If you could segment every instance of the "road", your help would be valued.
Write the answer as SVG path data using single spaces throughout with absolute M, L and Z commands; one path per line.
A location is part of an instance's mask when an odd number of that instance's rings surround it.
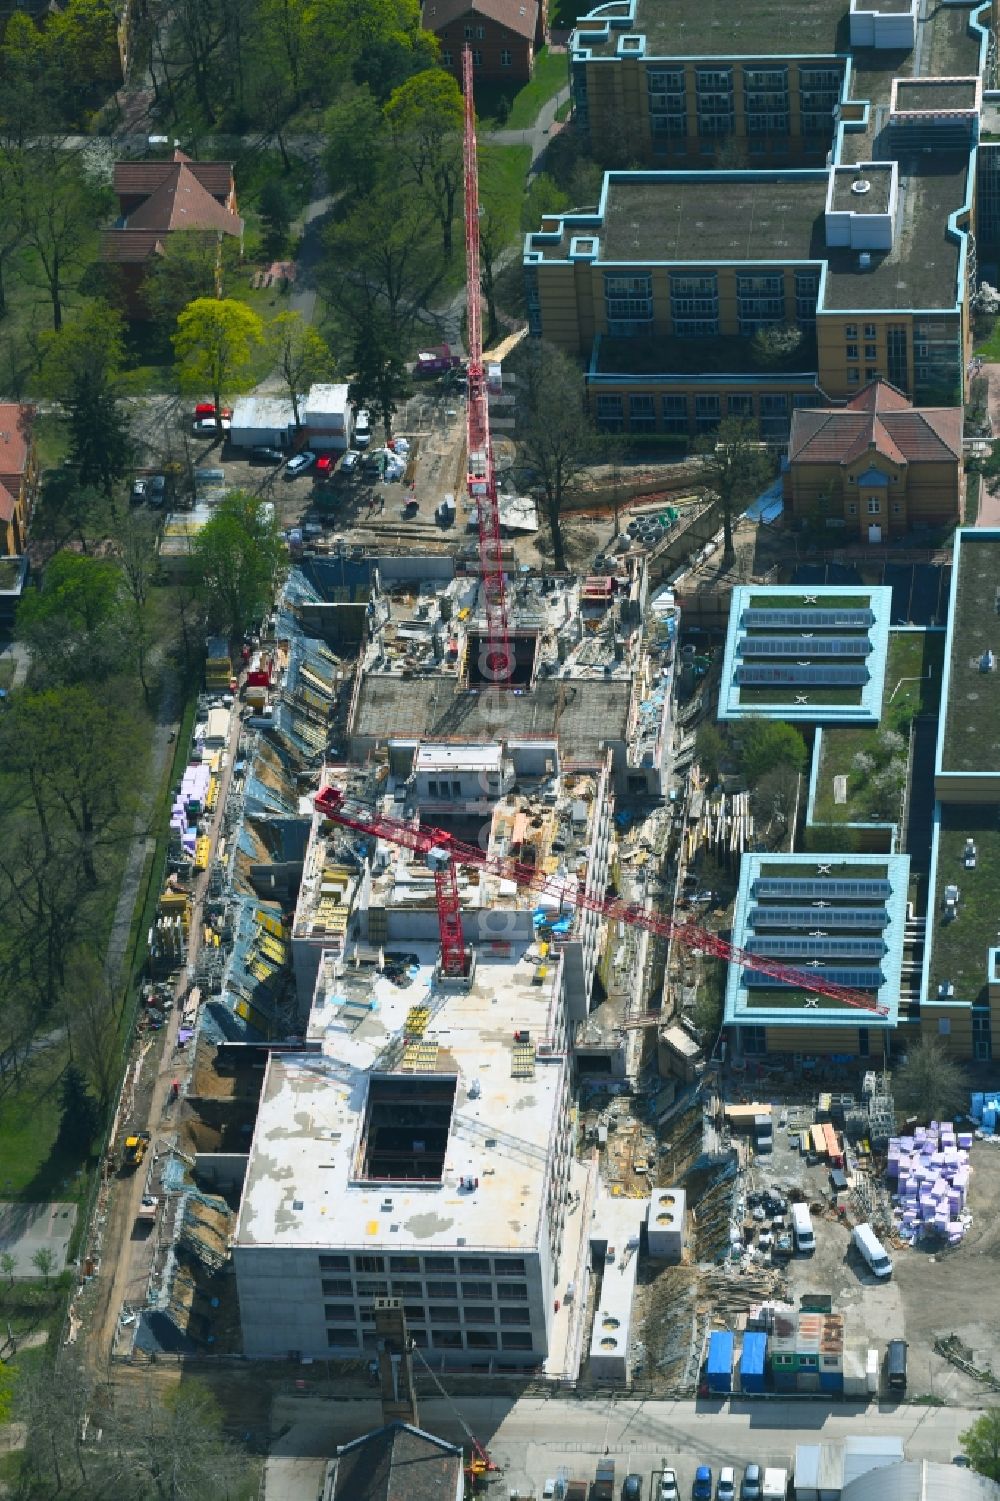
M 689 1495 L 696 1464 L 710 1463 L 715 1471 L 725 1463 L 789 1464 L 796 1445 L 858 1434 L 901 1437 L 908 1458 L 949 1462 L 961 1449 L 958 1436 L 978 1415 L 975 1410 L 887 1404 L 858 1405 L 775 1401 L 721 1403 L 700 1401 L 656 1402 L 526 1398 L 514 1404 L 505 1399 L 468 1399 L 462 1403 L 462 1413 L 503 1473 L 490 1493 L 498 1498 L 520 1488 L 524 1495 L 540 1495 L 544 1481 L 564 1466 L 573 1474 L 592 1480 L 598 1456 L 614 1456 L 620 1477 L 632 1469 L 648 1478 L 665 1461 L 677 1469 L 682 1495 Z M 265 1501 L 316 1501 L 325 1462 L 337 1445 L 381 1425 L 378 1402 L 334 1402 L 285 1397 L 276 1400 L 272 1414 L 272 1432 L 291 1426 L 274 1444 L 267 1464 Z M 462 1443 L 464 1435 L 453 1405 L 437 1400 L 420 1404 L 420 1425 L 447 1439 Z

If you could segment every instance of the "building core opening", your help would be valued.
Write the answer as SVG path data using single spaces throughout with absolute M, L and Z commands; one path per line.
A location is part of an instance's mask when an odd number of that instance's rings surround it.
M 361 1147 L 361 1178 L 371 1181 L 441 1181 L 456 1090 L 456 1077 L 411 1077 L 395 1075 L 372 1076 L 369 1083 Z
M 528 686 L 533 681 L 538 637 L 534 631 L 510 632 L 509 647 L 513 661 L 513 671 L 499 680 L 490 672 L 488 661 L 490 649 L 489 638 L 485 633 L 469 631 L 466 659 L 466 674 L 468 686 L 473 687 L 496 685 L 501 687 Z

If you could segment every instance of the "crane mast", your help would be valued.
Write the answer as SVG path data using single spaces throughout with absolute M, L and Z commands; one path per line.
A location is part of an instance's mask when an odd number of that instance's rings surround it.
M 468 358 L 467 441 L 467 490 L 477 509 L 480 570 L 485 600 L 487 641 L 480 672 L 498 686 L 510 685 L 514 670 L 500 536 L 500 516 L 490 430 L 487 383 L 483 360 L 479 223 L 478 163 L 475 118 L 472 51 L 468 46 L 463 49 L 465 234 L 467 270 L 467 334 Z
M 380 813 L 366 804 L 348 800 L 340 790 L 327 787 L 316 796 L 317 809 L 333 822 L 374 839 L 381 839 L 421 854 L 435 875 L 444 974 L 460 974 L 458 955 L 465 956 L 456 873 L 458 864 L 474 867 L 559 900 L 560 905 L 594 911 L 610 921 L 621 921 L 713 956 L 850 1007 L 884 1017 L 889 1011 L 870 994 L 817 978 L 808 969 L 790 966 L 732 945 L 707 930 L 646 909 L 639 904 L 596 896 L 527 864 L 486 853 L 478 847 L 459 841 L 443 830 L 425 827 Z M 438 871 L 449 868 L 448 882 L 438 879 Z

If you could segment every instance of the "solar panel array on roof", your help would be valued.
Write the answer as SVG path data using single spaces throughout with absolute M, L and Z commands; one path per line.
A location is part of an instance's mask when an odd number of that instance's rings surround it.
M 867 629 L 876 622 L 874 612 L 870 609 L 772 609 L 748 608 L 742 612 L 740 624 L 743 630 L 762 629 Z
M 871 653 L 873 646 L 868 636 L 845 637 L 835 636 L 812 637 L 811 636 L 747 636 L 740 641 L 739 649 L 742 656 L 778 656 L 825 657 L 829 656 L 864 657 Z
M 824 965 L 816 965 L 803 972 L 816 981 L 836 984 L 849 989 L 865 989 L 878 990 L 886 982 L 881 969 L 843 967 Z M 806 979 L 785 981 L 748 968 L 743 971 L 741 983 L 746 988 L 772 988 L 788 984 L 797 989 L 809 989 Z
M 815 927 L 847 929 L 883 929 L 889 925 L 890 919 L 884 908 L 833 907 L 819 911 L 813 906 L 792 908 L 778 907 L 753 907 L 749 910 L 747 926 L 758 931 L 767 928 L 811 928 Z
M 827 878 L 757 877 L 752 884 L 752 894 L 756 900 L 769 899 L 840 900 L 883 901 L 893 894 L 889 879 L 869 878 L 863 879 Z
M 855 938 L 802 936 L 798 937 L 756 936 L 744 940 L 743 947 L 746 952 L 781 959 L 797 956 L 806 959 L 816 958 L 881 959 L 887 951 L 887 946 L 881 938 Z
M 789 686 L 799 688 L 810 686 L 861 686 L 869 681 L 870 673 L 865 665 L 837 666 L 832 664 L 799 666 L 795 664 L 738 666 L 735 675 L 737 685 L 750 686 Z

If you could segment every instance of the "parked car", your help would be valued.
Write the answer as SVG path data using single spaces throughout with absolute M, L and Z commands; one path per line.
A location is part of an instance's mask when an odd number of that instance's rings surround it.
M 147 481 L 142 478 L 137 478 L 132 485 L 131 498 L 133 504 L 139 504 L 146 500 L 148 492 Z
M 231 430 L 231 420 L 223 418 L 219 423 L 214 417 L 202 417 L 195 420 L 192 425 L 192 433 L 196 436 L 220 439 Z
M 269 446 L 261 445 L 250 448 L 249 459 L 251 463 L 271 465 L 283 463 L 285 456 L 280 450 Z
M 720 1471 L 716 1491 L 716 1501 L 735 1501 L 735 1469 L 730 1466 L 725 1466 Z
M 712 1501 L 712 1472 L 710 1466 L 702 1465 L 697 1467 L 692 1490 L 692 1501 Z
M 335 455 L 323 453 L 317 456 L 315 463 L 315 475 L 318 480 L 327 480 L 332 474 L 335 467 Z
M 157 474 L 150 477 L 148 483 L 149 505 L 159 507 L 164 504 L 166 492 L 166 481 L 165 476 Z
M 217 413 L 224 420 L 232 420 L 232 409 L 224 406 L 217 410 L 215 403 L 211 401 L 197 403 L 194 410 L 194 420 L 207 417 L 215 420 Z
M 361 456 L 357 452 L 348 451 L 343 456 L 336 472 L 345 479 L 350 479 L 354 477 L 360 472 Z
M 666 1467 L 661 1473 L 658 1497 L 658 1501 L 679 1501 L 679 1494 L 675 1470 Z
M 740 1501 L 761 1501 L 762 1493 L 762 1476 L 760 1466 L 755 1463 L 750 1463 L 745 1468 L 740 1491 Z
M 365 449 L 370 445 L 371 437 L 370 415 L 368 409 L 360 409 L 355 413 L 353 442 L 356 449 Z
M 636 1473 L 628 1473 L 623 1482 L 621 1494 L 622 1501 L 642 1501 L 642 1477 Z
M 308 450 L 303 450 L 289 459 L 285 471 L 286 478 L 293 478 L 309 469 L 316 459 L 316 455 Z

